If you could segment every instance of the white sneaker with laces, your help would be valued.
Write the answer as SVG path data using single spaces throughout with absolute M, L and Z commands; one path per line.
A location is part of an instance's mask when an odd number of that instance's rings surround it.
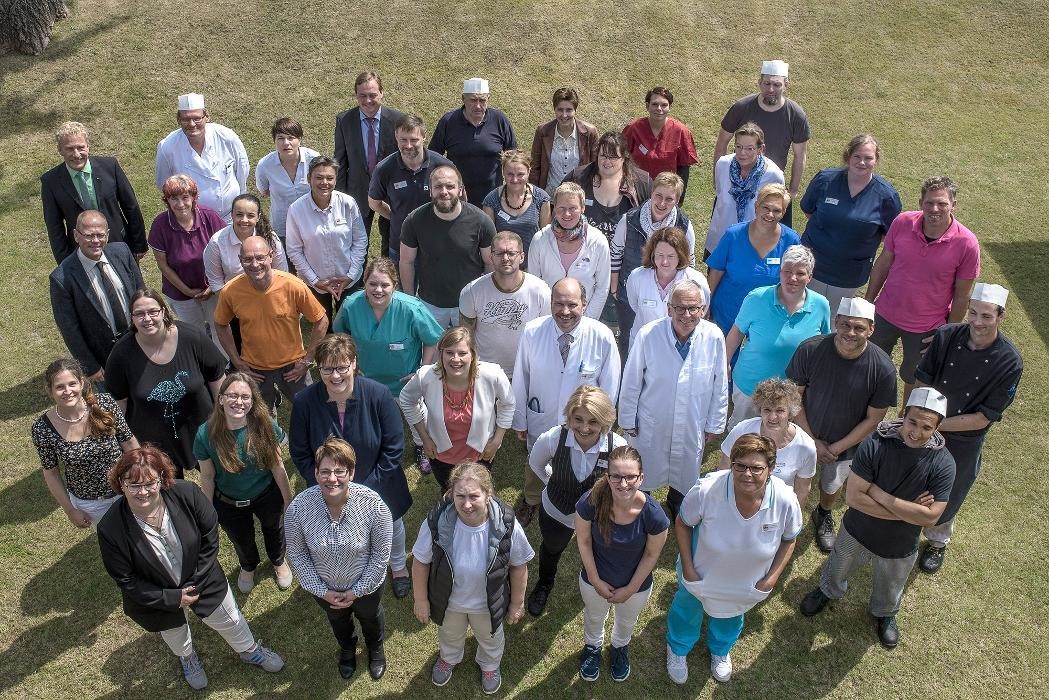
M 715 680 L 719 682 L 726 682 L 730 680 L 732 673 L 732 662 L 729 654 L 722 656 L 712 654 L 711 659 L 711 673 Z
M 687 657 L 675 654 L 669 644 L 667 644 L 667 671 L 668 675 L 672 681 L 678 684 L 683 684 L 687 682 L 688 676 Z

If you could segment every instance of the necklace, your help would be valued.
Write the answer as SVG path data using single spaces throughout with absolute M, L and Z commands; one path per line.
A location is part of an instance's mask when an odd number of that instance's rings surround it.
M 468 403 L 472 403 L 473 396 L 472 385 L 461 392 L 457 391 L 455 393 L 462 393 L 462 398 L 460 402 L 454 401 L 451 394 L 452 391 L 448 386 L 446 382 L 444 385 L 444 398 L 449 407 L 456 411 L 462 411 L 466 407 Z
M 73 424 L 78 423 L 84 419 L 88 413 L 88 409 L 85 405 L 81 413 L 77 417 L 73 418 L 68 418 L 62 415 L 56 405 L 55 410 L 56 416 L 61 420 L 67 423 Z
M 514 205 L 509 201 L 508 194 L 508 188 L 504 185 L 502 195 L 503 201 L 509 209 L 518 210 L 524 207 L 530 193 L 530 186 L 526 186 L 522 194 L 520 204 Z

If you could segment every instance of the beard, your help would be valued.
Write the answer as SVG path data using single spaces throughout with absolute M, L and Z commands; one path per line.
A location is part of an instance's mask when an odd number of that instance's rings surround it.
M 775 106 L 780 101 L 780 96 L 768 95 L 763 94 L 762 99 L 763 103 L 769 106 Z
M 458 195 L 454 195 L 447 200 L 434 200 L 434 206 L 436 211 L 447 214 L 453 212 L 460 202 Z

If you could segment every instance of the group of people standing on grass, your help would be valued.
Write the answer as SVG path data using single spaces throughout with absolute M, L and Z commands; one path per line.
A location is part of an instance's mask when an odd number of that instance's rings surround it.
M 758 93 L 735 102 L 721 123 L 714 163 L 715 204 L 698 269 L 696 230 L 680 204 L 697 154 L 689 128 L 669 115 L 674 94 L 658 86 L 645 96 L 648 115 L 604 135 L 577 116 L 578 92 L 567 87 L 553 93 L 554 120 L 537 127 L 530 155 L 519 149 L 507 115 L 490 106 L 487 80 L 464 80 L 463 105 L 440 118 L 427 145 L 424 120 L 384 106 L 382 79 L 368 71 L 355 80 L 357 107 L 337 116 L 334 157 L 304 147 L 302 126 L 286 116 L 273 124 L 274 150 L 255 167 L 259 198 L 247 192 L 249 157 L 234 131 L 211 122 L 201 94 L 179 96 L 177 128 L 158 145 L 155 180 L 166 206 L 146 233 L 134 192 L 114 159 L 90 157 L 84 126 L 68 121 L 55 134 L 64 163 L 41 177 L 45 219 L 58 266 L 49 278 L 53 311 L 72 358 L 56 360 L 44 374 L 52 406 L 31 429 L 49 490 L 75 526 L 97 528 L 104 566 L 122 590 L 127 615 L 168 643 L 193 689 L 208 684 L 184 617 L 189 608 L 223 636 L 245 662 L 278 672 L 285 662 L 252 635 L 217 559 L 221 526 L 238 556 L 237 589 L 246 595 L 259 583 L 256 520 L 279 588 L 298 582 L 321 606 L 339 645 L 338 670 L 347 680 L 356 673 L 359 624 L 373 680 L 386 673 L 384 582 L 398 599 L 412 597 L 417 620 L 438 625 L 440 652 L 430 677 L 439 686 L 450 682 L 472 628 L 484 693 L 500 689 L 506 624 L 542 615 L 556 588 L 558 563 L 574 537 L 582 564 L 577 580 L 584 616 L 580 677 L 599 678 L 607 617 L 614 613 L 608 667 L 617 682 L 631 675 L 629 644 L 670 529 L 676 540 L 678 588 L 667 614 L 667 673 L 676 684 L 688 681 L 687 656 L 706 629 L 713 678 L 727 682 L 745 613 L 770 595 L 793 555 L 811 485 L 819 471 L 819 502 L 811 514 L 815 541 L 831 557 L 800 611 L 811 616 L 845 593 L 850 575 L 869 560 L 873 568 L 872 610 L 882 645 L 895 647 L 903 588 L 915 560 L 929 574 L 941 567 L 957 513 L 978 472 L 984 436 L 1013 400 L 1022 370 L 1021 356 L 1001 331 L 1008 291 L 979 282 L 979 243 L 955 218 L 956 186 L 945 176 L 924 181 L 919 211 L 903 212 L 900 196 L 876 171 L 881 148 L 869 133 L 851 139 L 840 166 L 819 172 L 800 201 L 809 224 L 801 235 L 788 226 L 805 165 L 809 126 L 803 109 L 785 96 L 788 66 L 770 60 L 762 65 Z M 442 500 L 424 516 L 408 561 L 406 524 L 414 499 L 403 468 L 409 438 L 421 473 L 434 475 Z M 508 431 L 526 444 L 528 458 L 515 475 L 494 466 Z M 151 248 L 164 283 L 160 291 L 145 286 L 138 263 Z M 700 476 L 705 447 L 727 431 L 718 469 Z M 899 395 L 891 351 L 902 338 L 903 411 L 887 418 Z M 529 524 L 538 522 L 536 582 L 528 590 Z M 379 214 L 381 256 L 366 258 L 373 214 Z M 306 487 L 297 493 L 283 462 L 284 446 Z M 513 506 L 496 496 L 496 482 L 522 490 Z M 847 509 L 837 532 L 832 512 L 843 485 Z M 287 426 L 276 421 L 282 400 L 292 404 Z M 199 468 L 199 485 L 182 479 Z

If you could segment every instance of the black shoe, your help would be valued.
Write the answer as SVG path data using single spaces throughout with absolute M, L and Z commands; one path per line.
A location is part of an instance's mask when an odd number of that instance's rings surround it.
M 889 616 L 887 617 L 877 617 L 877 631 L 881 644 L 888 649 L 894 649 L 897 645 L 899 641 L 899 631 L 896 622 L 895 616 Z
M 537 617 L 543 614 L 547 603 L 550 592 L 550 588 L 545 586 L 537 585 L 528 598 L 527 605 L 528 611 L 532 616 Z
M 920 570 L 927 574 L 934 574 L 942 567 L 945 556 L 946 546 L 938 547 L 927 543 L 919 559 L 919 566 Z
M 803 615 L 808 616 L 813 616 L 819 613 L 826 605 L 830 601 L 829 597 L 824 594 L 821 588 L 818 587 L 806 595 L 800 605 L 800 610 Z
M 412 587 L 410 573 L 409 576 L 401 577 L 391 577 L 391 585 L 395 598 L 402 599 L 408 596 Z
M 381 644 L 378 648 L 368 650 L 369 664 L 369 674 L 373 680 L 378 680 L 385 674 L 387 667 L 387 663 L 383 647 Z
M 824 553 L 830 553 L 833 549 L 836 538 L 835 529 L 835 525 L 832 513 L 821 508 L 817 507 L 813 512 L 812 516 L 816 542 L 819 549 Z
M 352 649 L 344 649 L 340 650 L 338 665 L 339 672 L 343 679 L 349 680 L 355 673 L 357 667 L 356 652 L 356 648 Z

